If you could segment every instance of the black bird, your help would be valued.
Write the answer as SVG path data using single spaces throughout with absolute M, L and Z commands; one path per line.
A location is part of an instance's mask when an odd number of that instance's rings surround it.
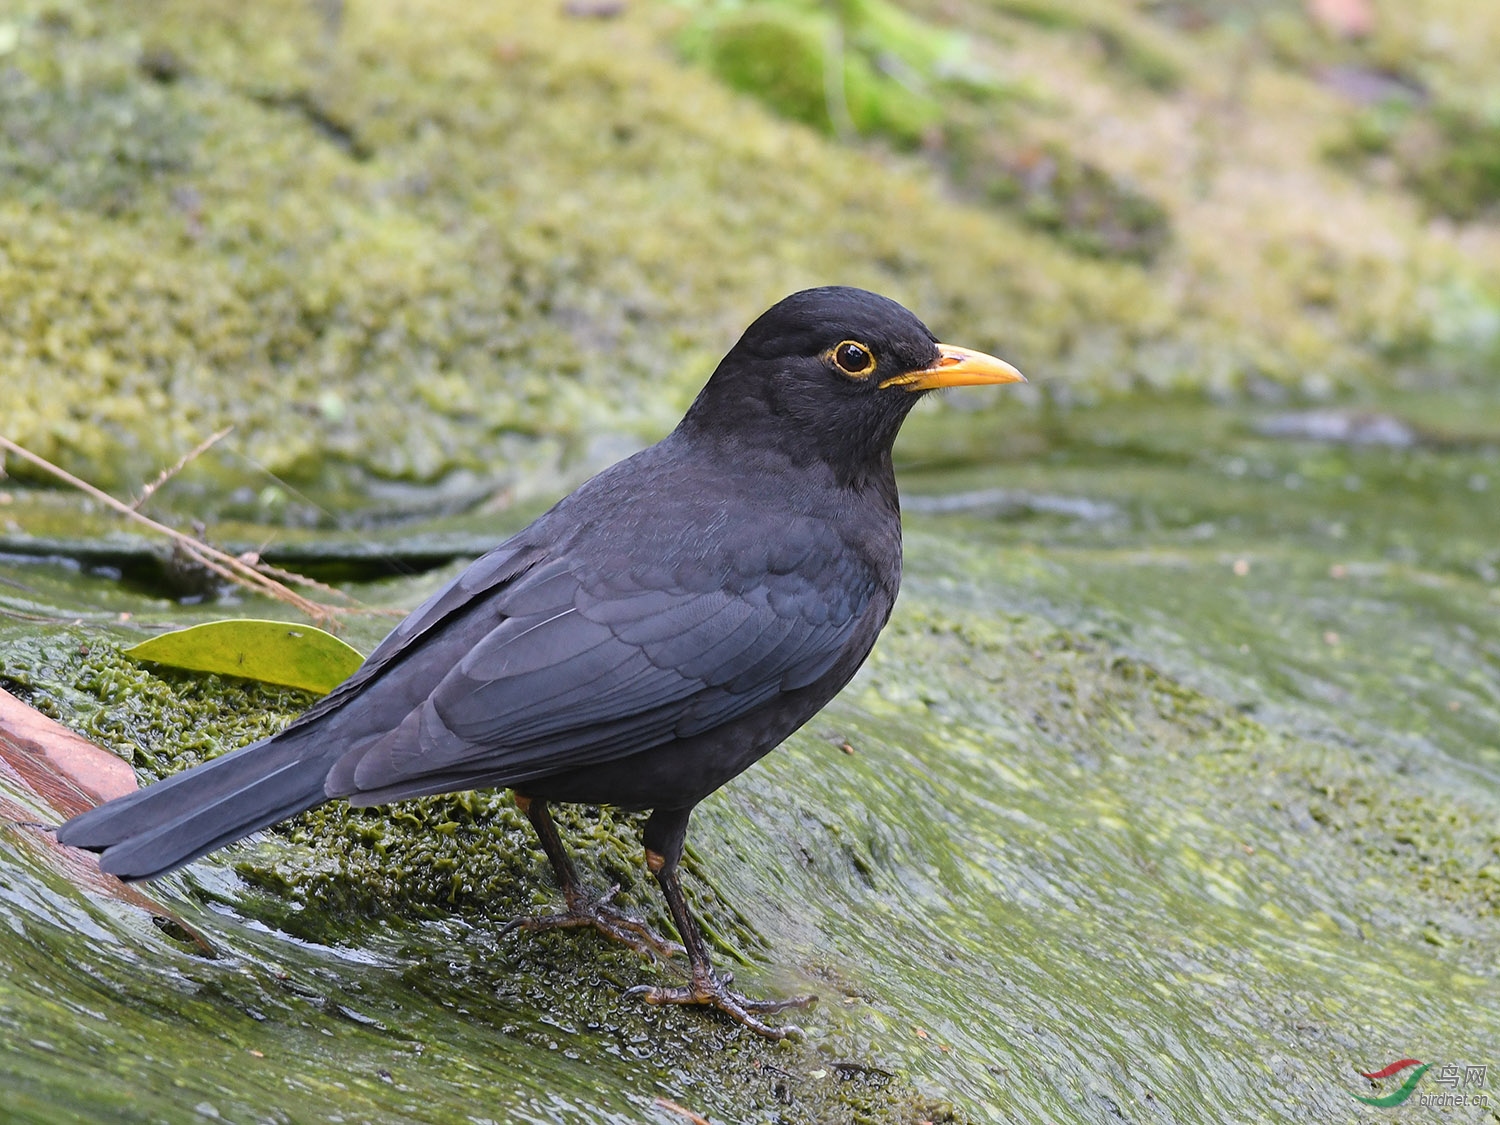
M 517 922 L 523 927 L 592 926 L 641 950 L 670 948 L 641 923 L 586 895 L 547 810 L 553 801 L 653 810 L 643 830 L 646 863 L 659 882 L 692 968 L 687 987 L 633 989 L 651 1003 L 711 1004 L 763 1035 L 779 1039 L 793 1029 L 769 1027 L 754 1015 L 809 1001 L 747 1001 L 711 970 L 706 944 L 684 901 L 676 872 L 693 807 L 783 741 L 827 703 L 860 668 L 891 612 L 901 574 L 901 529 L 891 450 L 900 425 L 923 393 L 946 386 L 1023 382 L 1015 368 L 988 355 L 942 344 L 905 307 L 868 291 L 833 286 L 793 294 L 759 317 L 723 359 L 676 429 L 659 443 L 598 474 L 529 526 L 481 558 L 404 620 L 354 675 L 280 733 L 105 804 L 60 826 L 60 842 L 101 852 L 100 867 L 125 879 L 148 879 L 334 797 L 362 806 L 481 786 L 510 788 L 530 819 L 566 896 L 567 913 Z

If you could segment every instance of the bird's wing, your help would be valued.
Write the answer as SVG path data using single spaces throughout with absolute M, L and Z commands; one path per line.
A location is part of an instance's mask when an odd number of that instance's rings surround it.
M 362 689 L 420 647 L 421 639 L 445 624 L 451 626 L 454 618 L 470 615 L 478 599 L 514 580 L 534 564 L 538 557 L 519 535 L 496 547 L 470 564 L 463 572 L 432 595 L 389 633 L 351 676 L 296 719 L 286 730 L 291 731 L 321 720 L 357 698 Z
M 391 796 L 461 787 L 466 779 L 506 785 L 580 766 L 615 759 L 729 722 L 782 693 L 812 684 L 830 670 L 844 652 L 878 586 L 864 566 L 817 533 L 802 532 L 768 550 L 725 554 L 732 563 L 662 566 L 646 571 L 601 566 L 579 575 L 564 558 L 536 563 L 486 598 L 484 633 L 476 636 L 473 615 L 456 614 L 417 641 L 421 657 L 404 661 L 415 669 L 435 662 L 448 670 L 389 733 L 353 748 L 328 777 L 330 794 Z M 405 669 L 395 670 L 381 687 L 399 696 Z

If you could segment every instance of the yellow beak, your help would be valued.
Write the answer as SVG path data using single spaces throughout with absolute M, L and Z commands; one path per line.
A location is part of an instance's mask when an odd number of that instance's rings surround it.
M 956 386 L 1001 384 L 1026 382 L 1025 378 L 1016 368 L 1002 360 L 984 353 L 952 345 L 938 344 L 939 356 L 929 367 L 890 378 L 880 383 L 879 387 L 901 386 L 910 392 L 925 391 Z

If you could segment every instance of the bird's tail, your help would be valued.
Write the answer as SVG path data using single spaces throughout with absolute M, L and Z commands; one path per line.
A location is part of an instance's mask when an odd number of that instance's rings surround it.
M 100 868 L 126 880 L 146 879 L 161 875 L 198 857 L 326 800 L 324 781 L 335 757 L 321 751 L 307 736 L 313 732 L 302 728 L 257 742 L 102 805 L 65 822 L 57 831 L 57 839 L 64 844 L 100 852 Z

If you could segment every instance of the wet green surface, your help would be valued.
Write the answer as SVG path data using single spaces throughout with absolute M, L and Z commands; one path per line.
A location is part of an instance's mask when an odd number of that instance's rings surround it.
M 891 627 L 855 684 L 790 743 L 701 807 L 691 841 L 689 891 L 743 985 L 766 992 L 818 991 L 806 1044 L 767 1047 L 702 1014 L 639 1009 L 622 990 L 673 973 L 585 936 L 501 937 L 503 920 L 555 901 L 545 866 L 513 809 L 497 796 L 436 800 L 387 815 L 331 809 L 155 884 L 153 891 L 209 936 L 221 956 L 205 961 L 135 911 L 91 897 L 52 872 L 23 829 L 4 832 L 0 1075 L 17 1120 L 107 1116 L 191 1121 L 212 1109 L 228 1120 L 672 1121 L 659 1095 L 723 1121 L 966 1120 L 1342 1121 L 1371 1114 L 1349 1095 L 1371 1089 L 1355 1072 L 1402 1058 L 1489 1064 L 1500 1054 L 1495 968 L 1500 941 L 1500 600 L 1496 584 L 1500 440 L 1472 418 L 1464 437 L 1368 448 L 1258 437 L 1265 416 L 1167 401 L 1061 414 L 1014 413 L 1007 424 L 920 412 L 902 443 L 909 547 L 906 588 Z M 148 628 L 247 608 L 175 605 L 50 563 L 5 563 L 0 603 L 10 613 L 77 615 L 80 627 L 4 618 L 0 677 L 153 775 L 273 727 L 300 706 L 296 694 L 147 673 L 113 653 Z M 638 861 L 634 824 L 581 811 L 567 827 L 593 878 L 661 922 L 661 910 Z M 440 573 L 365 587 L 375 600 L 414 603 Z M 1432 434 L 1435 403 L 1379 403 Z M 367 618 L 350 635 L 366 648 L 386 626 Z
M 1366 1109 L 1358 1074 L 1407 1055 L 1438 1063 L 1500 1066 L 1500 403 L 1494 388 L 1500 317 L 1495 225 L 1429 223 L 1407 179 L 1337 153 L 1370 110 L 1335 93 L 1331 65 L 1413 78 L 1477 121 L 1494 82 L 1495 13 L 1462 0 L 1383 5 L 1371 39 L 1336 43 L 1290 3 L 1240 19 L 1236 5 L 953 0 L 786 9 L 803 32 L 847 34 L 846 98 L 876 92 L 840 144 L 730 93 L 711 73 L 764 98 L 755 43 L 698 35 L 775 26 L 771 8 L 631 3 L 621 19 L 569 19 L 566 5 L 23 1 L 0 15 L 0 431 L 123 494 L 224 424 L 238 429 L 151 499 L 153 513 L 353 589 L 370 607 L 403 610 L 570 485 L 668 427 L 748 316 L 802 284 L 856 282 L 904 299 L 944 337 L 1016 360 L 1035 384 L 919 410 L 900 442 L 909 547 L 905 593 L 869 667 L 821 717 L 696 814 L 685 884 L 718 949 L 748 991 L 820 993 L 803 1045 L 767 1046 L 702 1013 L 641 1009 L 623 990 L 677 975 L 587 936 L 503 936 L 505 920 L 556 904 L 545 863 L 505 798 L 478 794 L 356 814 L 334 805 L 149 888 L 216 947 L 206 959 L 138 909 L 71 884 L 27 827 L 0 824 L 0 1121 L 678 1122 L 662 1096 L 723 1122 L 1306 1121 L 1498 1119 L 1494 1110 Z M 278 608 L 217 591 L 151 540 L 29 477 L 0 490 L 0 682 L 155 777 L 278 728 L 307 703 L 297 693 L 141 669 L 118 651 L 164 629 Z M 1044 212 L 1096 178 L 1152 200 L 1172 238 L 1136 263 L 1091 259 L 984 198 L 1021 175 Z M 629 820 L 578 809 L 563 824 L 593 883 L 665 925 Z M 812 84 L 781 114 L 845 134 Z M 368 652 L 391 619 L 352 617 L 345 636 Z M 46 815 L 0 779 L 26 820 Z M 804 70 L 821 46 L 801 33 Z

